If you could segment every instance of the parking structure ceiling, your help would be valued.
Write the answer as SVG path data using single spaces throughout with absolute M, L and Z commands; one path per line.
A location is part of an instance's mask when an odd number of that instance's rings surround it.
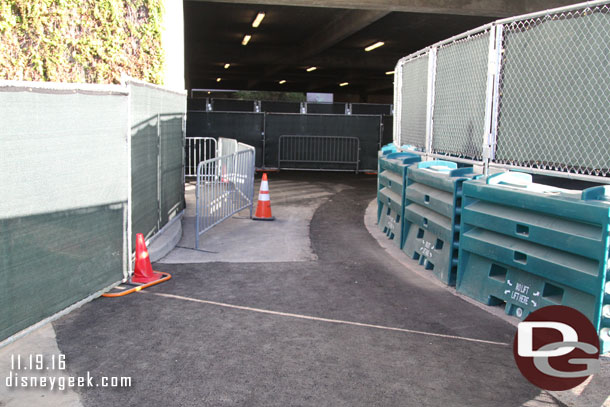
M 393 90 L 393 70 L 398 59 L 433 43 L 487 23 L 504 16 L 562 5 L 569 2 L 558 0 L 520 2 L 495 0 L 489 1 L 486 7 L 472 6 L 473 2 L 466 0 L 424 2 L 420 0 L 354 0 L 306 1 L 262 0 L 250 3 L 236 3 L 229 1 L 184 1 L 186 72 L 187 89 L 217 89 L 331 93 L 355 96 L 360 101 L 378 98 L 390 100 Z M 257 29 L 251 25 L 260 11 L 266 14 Z M 367 52 L 364 47 L 383 41 L 383 46 Z M 252 36 L 246 46 L 241 44 L 245 35 Z

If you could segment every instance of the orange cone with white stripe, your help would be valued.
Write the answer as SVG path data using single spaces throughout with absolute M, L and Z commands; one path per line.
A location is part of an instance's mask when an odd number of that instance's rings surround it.
M 270 203 L 269 189 L 267 175 L 266 173 L 263 173 L 260 188 L 257 207 L 255 215 L 253 218 L 255 220 L 264 220 L 271 221 L 275 219 L 272 215 Z

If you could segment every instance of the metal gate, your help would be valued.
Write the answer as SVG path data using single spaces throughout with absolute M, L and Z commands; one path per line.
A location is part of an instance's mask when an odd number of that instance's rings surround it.
M 343 171 L 350 170 L 358 172 L 360 146 L 359 139 L 355 137 L 288 135 L 283 135 L 279 137 L 278 158 L 278 167 L 281 169 L 311 169 L 311 167 L 300 167 L 299 164 L 322 164 L 316 169 L 325 170 Z M 336 164 L 332 168 L 323 164 Z M 346 165 L 355 167 L 352 169 L 345 169 Z
M 197 167 L 200 162 L 216 157 L 218 154 L 217 143 L 216 139 L 209 137 L 186 137 L 185 155 L 185 177 L 195 177 L 197 174 Z
M 207 160 L 200 163 L 197 168 L 196 203 L 196 248 L 199 248 L 199 236 L 226 219 L 246 208 L 250 208 L 250 218 L 252 216 L 254 189 L 254 180 L 255 168 L 254 164 L 255 154 L 255 148 L 246 148 L 231 154 Z

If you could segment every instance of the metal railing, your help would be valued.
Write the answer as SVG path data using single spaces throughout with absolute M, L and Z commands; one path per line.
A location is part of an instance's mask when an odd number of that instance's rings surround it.
M 199 163 L 217 156 L 217 140 L 211 137 L 187 137 L 185 140 L 185 177 L 195 177 L 197 174 L 197 168 Z
M 201 235 L 214 226 L 244 209 L 250 208 L 250 218 L 252 216 L 254 189 L 254 178 L 255 170 L 254 166 L 255 152 L 254 148 L 248 148 L 228 155 L 218 157 L 201 162 L 198 166 L 197 171 L 196 198 L 196 248 L 199 248 L 199 240 Z
M 437 43 L 401 59 L 396 66 L 394 141 L 398 146 L 409 145 L 414 151 L 427 157 L 446 158 L 468 163 L 507 169 L 521 169 L 530 172 L 606 183 L 610 183 L 610 103 L 610 66 L 608 60 L 610 29 L 610 2 L 606 0 L 584 3 L 496 21 Z
M 238 143 L 236 139 L 225 138 L 220 136 L 218 139 L 218 156 L 224 156 L 232 154 L 238 151 Z
M 320 136 L 292 135 L 283 135 L 279 137 L 278 154 L 278 168 L 283 169 L 304 169 L 297 166 L 287 167 L 281 163 L 329 164 L 348 165 L 354 165 L 358 173 L 360 157 L 360 143 L 358 138 L 354 137 Z M 346 171 L 346 168 L 318 168 L 322 170 Z

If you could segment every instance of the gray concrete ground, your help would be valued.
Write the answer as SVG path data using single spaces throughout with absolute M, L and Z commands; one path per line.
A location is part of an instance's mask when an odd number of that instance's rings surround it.
M 76 389 L 84 406 L 124 405 L 129 406 L 337 406 L 563 406 L 563 402 L 529 384 L 515 367 L 510 346 L 515 330 L 514 325 L 453 294 L 448 289 L 422 274 L 381 246 L 365 226 L 365 210 L 375 195 L 375 177 L 349 174 L 319 174 L 285 172 L 270 175 L 272 206 L 277 222 L 254 222 L 238 217 L 211 231 L 202 248 L 220 253 L 208 253 L 179 248 L 153 267 L 174 274 L 171 281 L 119 299 L 100 298 L 53 323 L 60 352 L 65 352 L 70 375 L 129 376 L 133 381 L 131 388 L 113 389 L 100 388 Z M 596 395 L 588 400 L 597 404 L 602 398 Z M 315 205 L 307 196 L 321 199 Z M 577 399 L 569 405 L 586 405 Z M 188 248 L 187 235 L 180 244 Z
M 20 361 L 24 368 L 29 368 L 29 355 L 43 355 L 48 356 L 61 354 L 57 345 L 55 332 L 51 324 L 47 324 L 26 336 L 0 350 L 0 377 L 2 381 L 0 385 L 0 406 L 5 407 L 38 406 L 52 406 L 81 407 L 81 403 L 78 393 L 64 385 L 61 391 L 58 383 L 53 384 L 54 389 L 50 391 L 50 383 L 45 387 L 18 387 L 20 384 L 19 380 L 20 376 L 50 377 L 56 381 L 61 378 L 66 381 L 67 372 L 59 369 L 27 370 L 17 369 L 16 359 L 20 354 L 24 360 Z M 9 383 L 7 377 L 12 377 Z
M 254 222 L 249 219 L 249 210 L 244 210 L 231 219 L 216 226 L 210 231 L 200 237 L 200 251 L 195 251 L 195 188 L 194 183 L 187 184 L 185 192 L 187 206 L 185 212 L 183 223 L 183 235 L 175 250 L 159 261 L 163 263 L 199 263 L 220 261 L 227 262 L 270 262 L 315 260 L 316 256 L 312 251 L 309 236 L 309 223 L 316 209 L 334 194 L 346 188 L 346 184 L 320 181 L 315 183 L 300 181 L 298 177 L 288 180 L 278 179 L 271 187 L 272 211 L 277 220 L 273 222 Z M 258 194 L 260 178 L 255 184 L 255 190 Z

